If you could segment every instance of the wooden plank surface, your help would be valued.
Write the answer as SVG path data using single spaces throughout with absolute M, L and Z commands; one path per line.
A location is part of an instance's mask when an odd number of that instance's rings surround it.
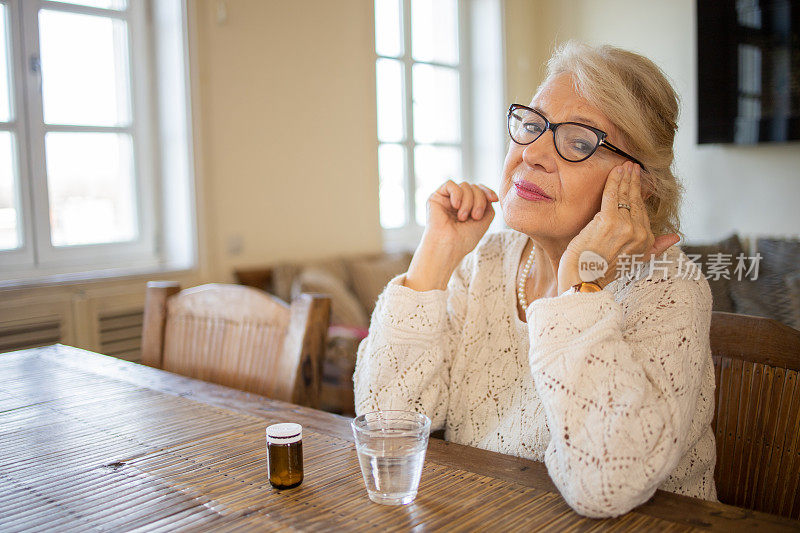
M 347 418 L 273 400 L 68 347 L 56 346 L 0 355 L 0 531 L 55 530 L 212 530 L 217 531 L 412 530 L 629 530 L 688 531 L 697 529 L 798 531 L 800 522 L 659 491 L 649 503 L 615 520 L 591 520 L 575 514 L 562 500 L 540 463 L 432 439 L 429 446 L 418 497 L 412 504 L 400 507 L 381 506 L 368 500 L 358 465 Z M 267 481 L 264 427 L 278 421 L 295 421 L 304 425 L 305 480 L 300 487 L 286 491 L 275 491 Z

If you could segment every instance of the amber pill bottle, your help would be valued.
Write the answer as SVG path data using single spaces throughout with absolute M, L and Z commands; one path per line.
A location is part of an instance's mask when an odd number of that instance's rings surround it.
M 302 425 L 294 423 L 281 423 L 270 425 L 266 430 L 268 461 L 268 475 L 271 485 L 278 489 L 288 489 L 296 487 L 301 484 L 304 475 L 303 466 L 302 443 Z

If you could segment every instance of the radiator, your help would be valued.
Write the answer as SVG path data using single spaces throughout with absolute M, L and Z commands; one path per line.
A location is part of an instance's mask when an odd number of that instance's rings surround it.
M 62 342 L 62 327 L 61 320 L 57 318 L 39 318 L 24 322 L 0 323 L 0 353 L 42 346 Z
M 98 315 L 99 347 L 99 352 L 108 355 L 131 361 L 138 362 L 141 358 L 141 339 L 143 319 L 143 309 L 139 308 L 134 310 L 110 312 Z

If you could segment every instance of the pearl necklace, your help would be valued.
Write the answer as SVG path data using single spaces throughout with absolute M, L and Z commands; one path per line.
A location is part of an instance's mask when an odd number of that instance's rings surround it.
M 530 253 L 524 267 L 523 268 L 521 277 L 518 283 L 518 298 L 523 311 L 526 311 L 528 305 L 526 295 L 526 284 L 529 273 L 534 261 L 535 245 L 533 245 Z

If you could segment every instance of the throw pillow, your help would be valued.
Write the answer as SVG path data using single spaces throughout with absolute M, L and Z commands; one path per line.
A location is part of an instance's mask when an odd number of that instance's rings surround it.
M 755 280 L 750 276 L 741 280 L 733 280 L 731 291 L 735 304 L 737 313 L 759 316 L 775 319 L 788 325 L 792 325 L 794 321 L 792 310 L 792 305 L 785 278 L 786 274 L 795 270 L 800 262 L 800 241 L 794 240 L 761 238 L 756 240 L 756 252 L 761 255 L 758 274 Z
M 331 299 L 331 324 L 364 328 L 368 327 L 368 318 L 359 301 L 345 285 L 343 281 L 334 276 L 331 272 L 318 268 L 306 268 L 296 277 L 292 286 L 292 299 L 303 292 L 326 293 Z
M 351 277 L 354 290 L 366 311 L 371 315 L 378 297 L 391 279 L 397 275 L 408 270 L 412 254 L 405 252 L 398 253 L 388 254 L 375 258 L 360 259 L 351 261 L 350 265 Z
M 791 314 L 792 322 L 790 325 L 796 329 L 800 330 L 800 270 L 792 273 L 786 276 L 785 280 L 788 290 L 789 299 L 791 304 Z
M 279 298 L 287 302 L 291 301 L 292 291 L 292 286 L 293 282 L 300 270 L 297 265 L 289 263 L 281 263 L 272 267 L 272 292 Z
M 796 270 L 800 261 L 800 240 L 796 239 L 780 238 L 760 238 L 756 240 L 757 251 L 763 256 L 762 263 L 767 272 L 771 274 L 776 273 L 790 273 Z
M 272 292 L 281 299 L 288 302 L 291 298 L 293 285 L 296 278 L 305 268 L 312 268 L 327 271 L 336 278 L 341 279 L 346 286 L 348 282 L 348 275 L 344 261 L 338 258 L 329 258 L 302 262 L 290 262 L 280 263 L 272 267 Z
M 731 293 L 731 280 L 720 276 L 718 280 L 708 274 L 709 255 L 721 253 L 730 255 L 732 265 L 736 265 L 736 256 L 744 251 L 737 234 L 733 234 L 727 238 L 715 243 L 704 245 L 686 245 L 680 247 L 691 260 L 695 255 L 700 255 L 697 261 L 708 281 L 712 293 L 713 311 L 734 312 L 735 308 Z M 730 267 L 729 277 L 733 278 L 733 267 Z
M 342 281 L 346 287 L 349 283 L 349 275 L 345 261 L 338 257 L 307 261 L 303 266 L 303 268 L 324 270 L 335 278 Z

